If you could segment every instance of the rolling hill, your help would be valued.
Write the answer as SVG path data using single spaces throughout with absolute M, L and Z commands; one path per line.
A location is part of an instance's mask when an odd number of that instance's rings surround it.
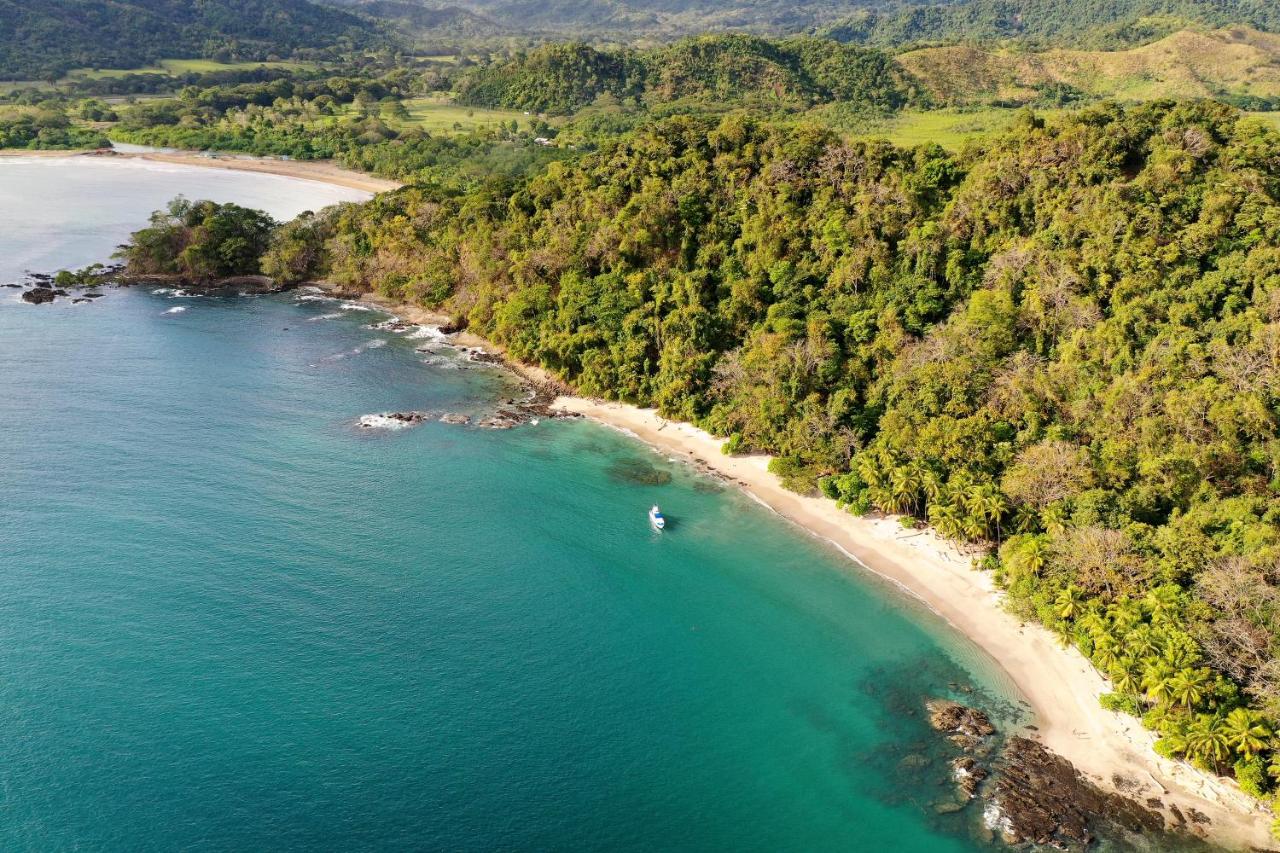
M 0 79 L 40 79 L 58 76 L 75 67 L 139 67 L 163 58 L 203 56 L 258 60 L 347 47 L 370 46 L 383 38 L 371 22 L 344 11 L 299 0 L 38 0 L 0 0 Z
M 1135 101 L 1169 97 L 1252 97 L 1258 99 L 1280 99 L 1280 36 L 1242 27 L 1210 31 L 1180 31 L 1153 43 L 1122 51 L 1094 51 L 1054 49 L 1033 53 L 1008 49 L 985 50 L 974 46 L 952 46 L 921 49 L 899 55 L 898 61 L 939 103 L 954 104 L 1001 101 L 1025 102 L 1046 91 L 1069 89 L 1085 95 Z
M 826 27 L 821 33 L 842 41 L 886 45 L 1017 41 L 1024 45 L 1114 50 L 1149 43 L 1184 28 L 1199 26 L 1214 28 L 1239 25 L 1280 33 L 1280 5 L 1271 0 L 963 0 L 935 3 L 904 2 L 866 6 L 835 25 Z

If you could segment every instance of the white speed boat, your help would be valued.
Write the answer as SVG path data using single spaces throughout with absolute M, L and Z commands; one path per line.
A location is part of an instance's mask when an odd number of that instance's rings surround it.
M 649 512 L 649 518 L 652 525 L 655 529 L 660 530 L 665 529 L 665 520 L 658 506 L 654 505 Z

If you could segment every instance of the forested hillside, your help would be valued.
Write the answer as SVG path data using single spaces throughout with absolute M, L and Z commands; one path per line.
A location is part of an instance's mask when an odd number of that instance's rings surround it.
M 1053 125 L 1028 114 L 1007 134 L 955 157 L 933 146 L 904 151 L 882 143 L 850 143 L 824 128 L 770 125 L 740 114 L 713 120 L 679 116 L 645 126 L 576 161 L 551 164 L 531 179 L 455 192 L 415 187 L 290 223 L 276 234 L 261 267 L 288 282 L 317 277 L 435 305 L 589 394 L 647 404 L 731 438 L 728 449 L 776 453 L 774 468 L 793 489 L 821 489 L 855 512 L 892 511 L 982 548 L 1015 609 L 1060 631 L 1112 679 L 1108 705 L 1138 715 L 1161 735 L 1160 750 L 1235 776 L 1246 789 L 1263 796 L 1280 770 L 1276 725 L 1280 699 L 1280 135 L 1220 104 L 1159 102 L 1127 110 L 1105 104 Z
M 455 0 L 458 5 L 477 12 L 513 32 L 590 36 L 601 35 L 619 39 L 675 37 L 725 30 L 738 30 L 769 35 L 820 31 L 843 40 L 887 45 L 962 41 L 1015 39 L 1046 45 L 1094 49 L 1132 46 L 1150 41 L 1190 25 L 1221 26 L 1243 24 L 1274 31 L 1280 28 L 1280 12 L 1271 0 L 944 0 L 935 3 L 916 0 L 837 0 L 833 2 L 765 0 Z
M 161 58 L 205 56 L 229 59 L 264 59 L 308 52 L 367 46 L 380 40 L 373 25 L 348 13 L 302 0 L 37 0 L 0 0 L 0 79 L 41 79 L 60 76 L 68 69 L 80 67 L 136 68 Z
M 1114 50 L 1146 43 L 1191 25 L 1224 26 L 1239 24 L 1273 32 L 1280 31 L 1280 6 L 1270 0 L 965 0 L 949 3 L 903 3 L 861 9 L 838 24 L 825 29 L 822 33 L 843 41 L 888 45 L 928 42 L 960 42 L 1018 40 L 1032 45 Z
M 794 3 L 783 0 L 458 0 L 458 4 L 479 12 L 515 30 L 584 35 L 604 34 L 616 37 L 663 36 L 673 37 L 716 30 L 735 29 L 772 34 L 801 32 L 823 22 L 833 22 L 862 8 L 893 5 L 885 0 L 800 0 Z
M 564 114 L 591 103 L 601 95 L 662 104 L 688 97 L 711 102 L 791 104 L 798 107 L 837 101 L 852 107 L 886 110 L 900 108 L 913 94 L 913 81 L 886 52 L 843 45 L 830 40 L 801 38 L 773 40 L 744 35 L 693 37 L 650 51 L 596 49 L 584 43 L 546 45 L 505 62 L 477 69 L 459 82 L 460 99 L 465 103 Z

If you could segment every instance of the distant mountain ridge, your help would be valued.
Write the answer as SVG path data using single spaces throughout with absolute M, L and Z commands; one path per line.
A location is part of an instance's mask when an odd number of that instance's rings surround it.
M 367 47 L 381 38 L 374 23 L 342 10 L 301 0 L 37 0 L 0 0 L 0 79 L 38 79 L 58 75 L 74 67 L 139 67 L 163 58 L 211 56 L 233 59 L 264 59 L 270 56 L 287 57 L 303 51 L 322 51 L 340 47 Z
M 468 10 L 509 33 L 608 37 L 617 39 L 674 37 L 732 30 L 771 35 L 814 33 L 849 42 L 891 47 L 925 43 L 988 42 L 1016 40 L 1040 46 L 1116 49 L 1150 42 L 1189 26 L 1217 27 L 1240 25 L 1280 33 L 1280 4 L 1270 0 L 937 0 L 931 3 L 914 0 L 367 0 L 329 0 L 379 14 L 375 8 L 384 1 L 403 8 Z
M 426 32 L 435 37 L 466 39 L 471 38 L 485 38 L 510 34 L 514 28 L 499 23 L 484 15 L 455 5 L 429 5 L 411 0 L 343 0 L 342 5 L 362 14 L 386 21 L 409 31 Z
M 926 42 L 1021 41 L 1040 46 L 1114 49 L 1140 45 L 1194 25 L 1217 27 L 1244 25 L 1268 32 L 1280 32 L 1280 4 L 1270 0 L 963 0 L 959 2 L 887 4 L 879 8 L 866 7 L 838 24 L 824 28 L 820 33 L 842 41 L 886 45 L 897 45 Z

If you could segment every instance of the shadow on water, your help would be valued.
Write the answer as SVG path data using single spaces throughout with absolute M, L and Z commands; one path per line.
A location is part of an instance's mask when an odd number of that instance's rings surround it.
M 692 486 L 695 491 L 700 493 L 713 495 L 722 493 L 726 487 L 709 476 L 699 476 L 692 481 Z
M 631 485 L 646 486 L 657 486 L 671 483 L 673 476 L 671 472 L 658 467 L 645 460 L 633 457 L 626 457 L 614 460 L 607 469 L 607 475 L 614 481 Z

